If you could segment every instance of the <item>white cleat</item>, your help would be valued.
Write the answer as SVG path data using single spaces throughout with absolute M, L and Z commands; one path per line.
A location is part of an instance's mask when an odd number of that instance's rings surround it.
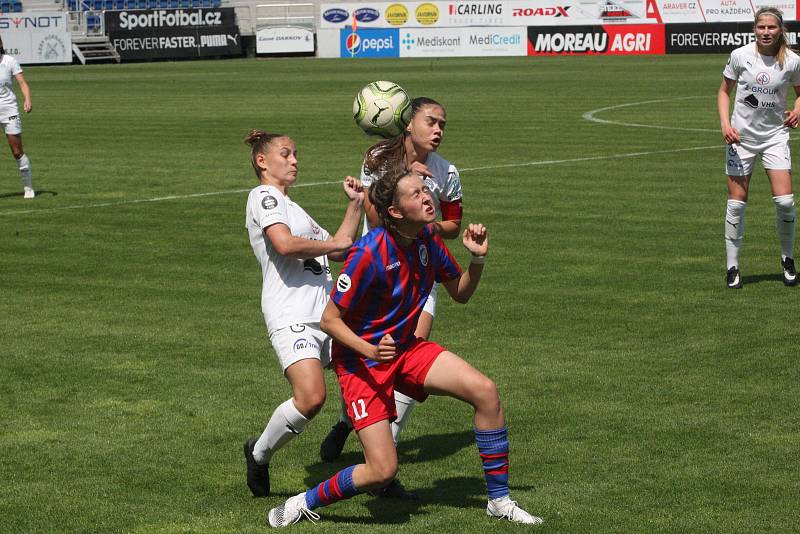
M 507 519 L 512 522 L 518 523 L 539 525 L 543 523 L 543 519 L 539 517 L 530 514 L 518 506 L 516 501 L 513 501 L 507 496 L 497 499 L 490 499 L 488 502 L 486 512 L 488 516 L 500 519 Z
M 320 516 L 308 508 L 305 497 L 305 492 L 304 492 L 288 499 L 285 503 L 270 510 L 268 513 L 267 519 L 270 526 L 275 528 L 284 527 L 296 523 L 301 520 L 304 516 L 313 523 L 320 519 Z
M 26 199 L 31 199 L 35 197 L 35 193 L 33 189 L 30 187 L 25 186 L 24 189 L 24 193 L 23 198 Z

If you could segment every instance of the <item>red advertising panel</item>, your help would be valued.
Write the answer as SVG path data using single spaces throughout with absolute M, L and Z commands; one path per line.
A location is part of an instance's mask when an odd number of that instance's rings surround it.
M 645 24 L 643 25 L 604 25 L 600 26 L 538 27 L 528 27 L 528 55 L 572 55 L 576 54 L 619 55 L 648 55 L 665 53 L 665 32 L 663 24 Z

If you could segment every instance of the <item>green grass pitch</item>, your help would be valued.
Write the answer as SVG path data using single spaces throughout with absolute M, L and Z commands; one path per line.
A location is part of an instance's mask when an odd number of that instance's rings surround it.
M 379 78 L 398 82 L 412 94 L 434 97 L 446 105 L 449 126 L 440 153 L 461 168 L 467 221 L 489 226 L 491 249 L 481 287 L 466 307 L 442 297 L 432 336 L 493 378 L 500 388 L 510 430 L 512 497 L 545 520 L 540 532 L 787 532 L 800 530 L 797 469 L 798 409 L 797 289 L 783 287 L 768 183 L 761 168 L 753 177 L 743 260 L 744 290 L 724 288 L 724 161 L 715 98 L 726 56 L 690 56 L 395 60 L 240 60 L 76 67 L 31 67 L 24 71 L 33 93 L 34 112 L 24 117 L 24 144 L 32 163 L 37 199 L 23 201 L 17 170 L 8 151 L 0 159 L 0 532 L 263 532 L 266 509 L 362 457 L 356 440 L 349 441 L 340 463 L 322 464 L 317 448 L 338 413 L 338 393 L 331 375 L 327 406 L 301 437 L 277 454 L 272 463 L 272 497 L 252 500 L 245 485 L 241 443 L 261 430 L 271 410 L 290 394 L 268 343 L 260 310 L 260 273 L 243 228 L 246 192 L 256 184 L 243 138 L 251 127 L 287 133 L 299 143 L 300 179 L 290 195 L 330 231 L 340 220 L 345 200 L 336 181 L 356 172 L 369 141 L 352 122 L 352 99 L 359 87 Z M 360 497 L 320 510 L 322 523 L 294 525 L 296 532 L 478 532 L 523 530 L 485 517 L 485 487 L 471 432 L 470 409 L 451 399 L 433 398 L 417 408 L 399 447 L 401 480 L 422 497 L 412 505 Z M 458 259 L 468 261 L 461 244 L 451 244 Z

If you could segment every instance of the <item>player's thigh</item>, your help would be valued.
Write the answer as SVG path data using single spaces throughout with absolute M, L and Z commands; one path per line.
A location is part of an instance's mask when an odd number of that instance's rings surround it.
M 286 369 L 285 374 L 292 387 L 294 397 L 305 404 L 320 405 L 325 402 L 326 389 L 322 366 L 319 359 L 307 358 L 295 362 Z
M 792 194 L 793 190 L 792 185 L 792 180 L 791 171 L 789 170 L 767 169 L 766 172 L 770 182 L 772 194 L 774 196 L 778 196 Z
M 728 198 L 734 200 L 747 201 L 749 192 L 749 187 L 751 175 L 735 176 L 728 175 L 727 178 L 728 194 Z
M 451 396 L 474 405 L 489 401 L 495 401 L 497 394 L 496 386 L 493 381 L 452 352 L 444 351 L 438 357 L 429 370 L 425 379 L 424 386 L 425 392 L 430 394 Z

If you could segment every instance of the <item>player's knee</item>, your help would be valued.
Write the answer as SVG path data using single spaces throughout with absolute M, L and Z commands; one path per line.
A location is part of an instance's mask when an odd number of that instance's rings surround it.
M 305 391 L 299 394 L 295 398 L 295 404 L 298 411 L 304 415 L 308 419 L 312 418 L 320 412 L 326 400 L 326 393 L 324 389 L 315 389 L 313 390 Z
M 381 487 L 388 485 L 395 477 L 397 473 L 397 462 L 383 462 L 377 466 L 374 472 L 375 478 L 375 484 Z
M 496 384 L 489 378 L 484 376 L 474 384 L 472 388 L 475 396 L 476 405 L 481 407 L 485 411 L 499 411 L 500 407 L 500 399 Z

